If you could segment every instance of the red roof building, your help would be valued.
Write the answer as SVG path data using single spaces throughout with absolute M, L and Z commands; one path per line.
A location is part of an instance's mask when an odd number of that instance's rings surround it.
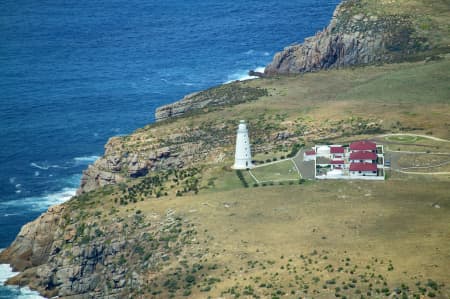
M 308 150 L 310 151 L 305 151 L 305 155 L 309 155 L 307 156 L 311 155 L 315 155 L 317 153 L 313 150 Z
M 377 156 L 375 153 L 367 151 L 358 151 L 354 152 L 352 152 L 351 151 L 349 160 L 377 160 Z
M 376 151 L 376 143 L 369 141 L 359 141 L 351 143 L 349 147 L 351 151 Z
M 358 172 L 360 171 L 363 172 L 376 172 L 377 170 L 377 166 L 376 164 L 366 163 L 351 163 L 350 165 L 350 169 L 348 170 Z
M 341 165 L 345 164 L 344 160 L 333 160 L 329 163 L 337 165 Z
M 345 151 L 344 147 L 338 146 L 334 146 L 330 147 L 330 153 L 333 154 L 343 154 Z

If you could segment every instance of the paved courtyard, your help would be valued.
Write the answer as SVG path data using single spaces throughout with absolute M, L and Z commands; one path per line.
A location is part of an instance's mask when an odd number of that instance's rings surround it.
M 302 177 L 302 178 L 307 179 L 314 179 L 315 170 L 314 169 L 315 166 L 314 161 L 303 161 L 303 155 L 305 151 L 305 149 L 304 148 L 299 151 L 299 152 L 293 159 L 294 162 L 299 170 Z

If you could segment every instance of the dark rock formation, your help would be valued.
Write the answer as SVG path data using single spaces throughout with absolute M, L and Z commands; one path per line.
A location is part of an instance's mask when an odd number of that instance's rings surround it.
M 248 73 L 249 76 L 253 76 L 263 78 L 265 77 L 265 74 L 264 73 L 252 70 L 251 69 Z
M 348 0 L 338 6 L 329 25 L 325 29 L 314 36 L 305 39 L 304 43 L 290 46 L 275 55 L 272 62 L 265 69 L 265 75 L 288 74 L 294 74 L 355 65 L 362 65 L 383 62 L 391 62 L 405 59 L 418 51 L 424 50 L 427 46 L 424 38 L 417 37 L 410 17 L 397 15 L 375 15 L 368 10 L 364 10 L 359 0 Z

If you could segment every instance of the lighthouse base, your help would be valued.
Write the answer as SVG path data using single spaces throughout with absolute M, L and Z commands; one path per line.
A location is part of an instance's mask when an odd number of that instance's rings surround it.
M 239 170 L 243 170 L 250 169 L 254 168 L 254 165 L 250 162 L 251 163 L 245 162 L 243 163 L 235 163 L 232 167 L 232 169 Z

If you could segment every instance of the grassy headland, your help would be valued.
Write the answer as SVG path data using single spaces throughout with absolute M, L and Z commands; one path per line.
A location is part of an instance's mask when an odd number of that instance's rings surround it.
M 93 191 L 85 192 L 26 226 L 12 246 L 0 254 L 0 261 L 21 260 L 22 273 L 11 282 L 29 285 L 49 296 L 72 296 L 150 298 L 382 298 L 450 298 L 449 218 L 450 210 L 448 160 L 441 152 L 450 152 L 450 143 L 420 137 L 380 136 L 387 133 L 406 133 L 450 139 L 450 58 L 445 51 L 449 41 L 448 1 L 363 1 L 353 8 L 368 13 L 409 15 L 419 37 L 426 34 L 428 46 L 424 55 L 433 54 L 429 59 L 399 63 L 349 68 L 231 83 L 198 94 L 202 97 L 219 99 L 218 105 L 203 107 L 182 116 L 146 126 L 127 136 L 112 138 L 106 147 L 106 154 L 88 170 Z M 388 180 L 381 182 L 331 181 L 292 181 L 288 183 L 254 185 L 250 173 L 232 171 L 235 131 L 240 118 L 248 121 L 255 161 L 259 164 L 292 156 L 301 146 L 334 142 L 343 143 L 368 138 L 382 141 L 400 169 L 440 164 L 437 175 L 419 171 L 388 172 Z M 422 152 L 428 154 L 408 159 L 397 151 Z M 259 176 L 272 178 L 269 168 L 260 168 Z M 275 164 L 273 172 L 282 173 L 281 165 Z M 229 95 L 235 96 L 230 103 L 221 103 Z M 45 230 L 47 238 L 38 238 Z

